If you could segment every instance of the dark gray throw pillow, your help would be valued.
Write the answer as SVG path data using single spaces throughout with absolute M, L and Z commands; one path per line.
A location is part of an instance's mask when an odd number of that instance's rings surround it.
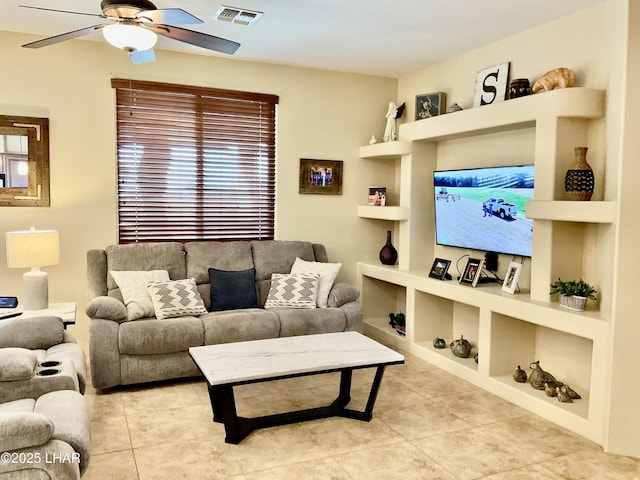
M 210 297 L 211 301 L 210 311 L 218 311 L 239 309 L 246 308 L 258 308 L 256 284 L 255 279 L 255 269 L 251 269 L 240 271 L 227 271 L 209 268 L 209 273 L 211 289 Z

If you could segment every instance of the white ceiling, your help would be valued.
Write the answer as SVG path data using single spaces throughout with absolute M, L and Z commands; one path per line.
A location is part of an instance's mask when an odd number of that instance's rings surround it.
M 600 3 L 606 0 L 300 0 L 230 0 L 226 1 L 184 0 L 154 0 L 157 8 L 179 7 L 202 19 L 206 23 L 184 27 L 240 42 L 241 46 L 233 57 L 241 59 L 395 77 L 418 70 L 428 65 L 504 38 Z M 0 0 L 0 30 L 34 34 L 43 38 L 102 23 L 101 18 L 21 8 L 20 4 L 71 11 L 100 14 L 100 0 Z M 219 22 L 211 18 L 221 5 L 264 12 L 259 22 L 249 27 Z M 181 50 L 206 55 L 222 55 L 168 39 L 161 39 L 155 49 Z M 91 40 L 104 41 L 100 32 L 73 41 Z M 59 45 L 44 47 L 54 51 Z M 25 49 L 25 56 L 33 51 Z

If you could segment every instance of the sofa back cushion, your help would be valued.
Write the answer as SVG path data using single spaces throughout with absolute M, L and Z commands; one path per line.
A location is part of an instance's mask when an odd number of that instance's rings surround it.
M 0 348 L 11 347 L 15 347 L 29 349 L 33 350 L 38 349 L 47 349 L 53 346 L 64 342 L 64 328 L 62 318 L 54 316 L 42 316 L 38 317 L 28 317 L 26 318 L 18 317 L 2 320 L 0 320 Z
M 107 272 L 114 271 L 139 271 L 168 270 L 170 279 L 174 280 L 186 278 L 185 253 L 182 242 L 150 242 L 121 245 L 114 245 L 106 247 Z M 111 275 L 107 275 L 107 281 L 108 295 L 115 297 L 122 301 L 123 299 L 117 284 Z
M 194 278 L 199 291 L 207 309 L 211 309 L 210 294 L 210 268 L 223 271 L 244 271 L 254 268 L 251 246 L 249 241 L 200 241 L 184 243 L 184 247 L 186 254 L 186 269 L 188 278 Z

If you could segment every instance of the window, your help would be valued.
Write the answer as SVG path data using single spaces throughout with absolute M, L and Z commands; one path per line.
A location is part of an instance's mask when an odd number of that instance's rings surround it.
M 275 116 L 278 96 L 270 95 L 119 79 L 112 79 L 112 87 L 116 88 L 119 243 L 172 240 L 176 241 L 242 239 L 273 239 L 275 219 Z

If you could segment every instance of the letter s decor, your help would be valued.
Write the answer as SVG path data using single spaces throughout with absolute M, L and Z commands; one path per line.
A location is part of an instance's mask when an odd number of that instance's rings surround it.
M 506 96 L 509 70 L 509 62 L 487 68 L 478 72 L 476 82 L 474 101 L 473 106 L 476 107 L 504 101 Z

